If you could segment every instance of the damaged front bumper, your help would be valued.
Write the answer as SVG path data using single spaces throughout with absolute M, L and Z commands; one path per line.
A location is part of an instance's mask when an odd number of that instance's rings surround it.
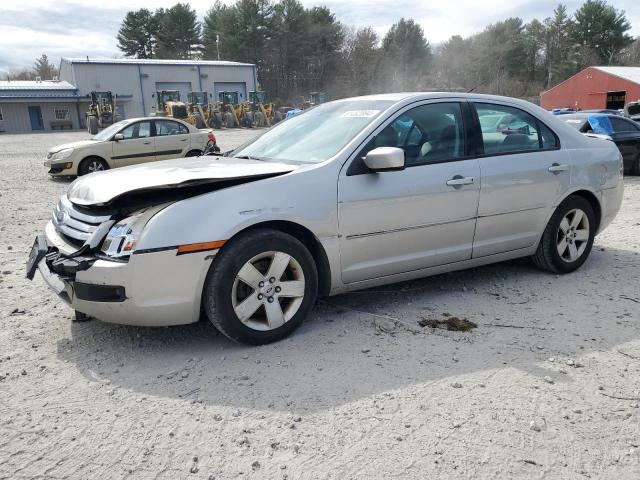
M 87 315 L 108 322 L 144 326 L 164 326 L 193 323 L 199 321 L 202 289 L 210 264 L 217 251 L 198 252 L 186 255 L 177 255 L 176 249 L 171 249 L 131 255 L 128 261 L 116 261 L 92 254 L 81 255 L 71 259 L 63 257 L 77 252 L 77 247 L 67 242 L 55 229 L 50 221 L 36 241 L 36 267 L 49 287 L 72 308 Z

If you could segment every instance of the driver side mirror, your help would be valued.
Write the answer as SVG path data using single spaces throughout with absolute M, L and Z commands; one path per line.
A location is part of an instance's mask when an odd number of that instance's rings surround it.
M 113 140 L 117 142 L 124 139 L 124 137 L 122 133 L 118 133 L 113 136 Z
M 374 172 L 393 171 L 403 170 L 405 167 L 405 152 L 401 148 L 393 147 L 379 147 L 370 151 L 364 158 L 364 162 L 367 167 Z

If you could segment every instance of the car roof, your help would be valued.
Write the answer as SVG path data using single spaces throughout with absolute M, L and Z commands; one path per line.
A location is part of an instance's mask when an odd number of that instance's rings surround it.
M 144 117 L 138 117 L 121 120 L 130 123 L 137 121 L 148 120 L 168 120 L 177 121 L 183 123 L 187 123 L 183 121 L 183 120 L 171 117 L 155 116 L 148 116 Z
M 437 99 L 446 99 L 467 100 L 479 102 L 504 103 L 514 106 L 518 106 L 525 109 L 529 109 L 533 108 L 537 111 L 545 111 L 538 106 L 528 101 L 512 97 L 474 93 L 472 92 L 401 92 L 395 93 L 378 94 L 335 100 L 329 103 L 339 102 L 365 100 L 374 101 L 391 101 L 397 106 L 410 104 L 417 101 Z

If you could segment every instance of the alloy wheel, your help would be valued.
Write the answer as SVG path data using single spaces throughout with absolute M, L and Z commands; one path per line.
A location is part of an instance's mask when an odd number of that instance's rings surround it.
M 90 173 L 98 171 L 103 171 L 104 167 L 103 163 L 97 160 L 94 160 L 89 163 L 87 170 Z
M 297 260 L 291 255 L 278 251 L 268 251 L 255 256 L 246 262 L 238 272 L 234 281 L 231 294 L 233 309 L 239 320 L 248 327 L 255 330 L 266 331 L 276 329 L 291 319 L 298 311 L 303 301 L 305 293 L 305 280 L 302 268 Z
M 565 215 L 560 223 L 557 234 L 557 251 L 561 259 L 568 263 L 574 262 L 582 256 L 588 244 L 590 236 L 590 228 L 588 216 L 582 209 L 572 209 Z

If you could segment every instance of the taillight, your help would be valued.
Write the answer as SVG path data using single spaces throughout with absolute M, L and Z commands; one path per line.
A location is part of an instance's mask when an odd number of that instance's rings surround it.
M 215 135 L 212 132 L 208 134 L 208 140 L 214 143 L 217 143 Z

